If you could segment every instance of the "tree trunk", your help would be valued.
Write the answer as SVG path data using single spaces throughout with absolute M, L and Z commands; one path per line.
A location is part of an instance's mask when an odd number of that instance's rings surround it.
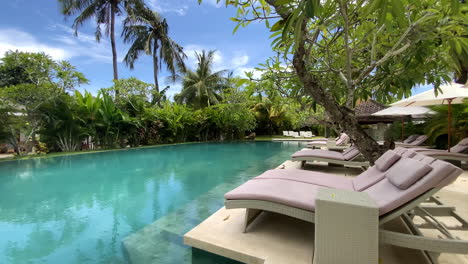
M 322 105 L 327 113 L 331 118 L 341 129 L 347 133 L 353 143 L 357 145 L 364 157 L 372 163 L 384 152 L 384 148 L 372 139 L 362 128 L 358 123 L 354 113 L 351 109 L 341 105 L 335 100 L 331 94 L 321 87 L 311 74 L 309 74 L 306 68 L 304 42 L 301 41 L 298 46 L 293 58 L 293 65 L 300 79 L 304 86 L 306 93 L 313 97 L 318 104 Z
M 158 75 L 158 69 L 159 71 L 158 62 L 158 58 L 156 53 L 157 51 L 157 43 L 155 43 L 155 47 L 153 53 L 153 66 L 154 82 L 155 88 L 154 86 L 155 91 L 159 93 Z
M 113 64 L 113 72 L 114 80 L 118 80 L 118 75 L 117 56 L 116 46 L 115 37 L 115 8 L 113 4 L 111 6 L 111 17 L 110 34 L 112 50 Z M 118 93 L 117 90 L 116 93 Z
M 364 131 L 358 123 L 354 113 L 351 109 L 345 106 L 341 106 L 335 99 L 332 94 L 322 87 L 314 76 L 308 72 L 306 64 L 306 52 L 305 45 L 307 33 L 307 21 L 303 19 L 301 27 L 301 35 L 297 42 L 297 47 L 294 53 L 293 60 L 293 65 L 298 76 L 302 83 L 303 83 L 305 92 L 313 98 L 319 105 L 323 106 L 330 118 L 339 126 L 341 130 L 347 133 L 351 140 L 358 148 L 364 157 L 372 163 L 385 151 L 385 147 L 381 146 Z M 273 6 L 278 14 L 284 19 L 287 19 L 290 14 L 287 8 L 277 5 L 277 0 L 266 0 L 269 4 Z

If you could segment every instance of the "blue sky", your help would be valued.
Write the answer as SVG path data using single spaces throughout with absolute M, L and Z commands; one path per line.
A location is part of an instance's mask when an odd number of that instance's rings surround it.
M 112 65 L 110 43 L 107 38 L 103 38 L 100 43 L 96 42 L 93 33 L 95 24 L 91 21 L 81 28 L 77 37 L 73 33 L 71 26 L 74 18 L 65 19 L 60 13 L 58 2 L 54 0 L 11 0 L 5 2 L 0 10 L 0 57 L 9 49 L 35 52 L 42 51 L 47 53 L 55 59 L 64 59 L 69 61 L 90 80 L 90 84 L 82 86 L 79 90 L 85 89 L 94 93 L 101 88 L 111 87 L 112 83 Z M 227 8 L 216 4 L 216 0 L 204 0 L 202 4 L 198 5 L 197 0 L 146 0 L 148 5 L 166 18 L 170 26 L 170 34 L 173 39 L 183 46 L 188 57 L 187 64 L 192 68 L 195 62 L 194 52 L 203 50 L 217 50 L 215 58 L 215 70 L 227 69 L 233 70 L 236 75 L 243 75 L 243 71 L 249 71 L 272 55 L 270 45 L 269 32 L 263 24 L 253 23 L 246 28 L 241 28 L 233 35 L 232 30 L 236 24 L 228 19 L 234 16 L 236 10 L 231 7 Z M 152 70 L 152 65 L 150 57 L 144 56 L 137 62 L 134 70 L 129 70 L 122 61 L 128 47 L 120 39 L 122 16 L 118 20 L 117 34 L 118 38 L 117 47 L 119 59 L 119 78 L 136 77 L 149 83 L 153 83 Z M 180 91 L 180 84 L 165 83 L 165 77 L 168 73 L 162 72 L 160 76 L 160 86 L 171 85 L 170 96 Z M 423 86 L 414 91 L 419 92 L 429 89 L 431 86 Z
M 107 38 L 102 39 L 100 43 L 96 42 L 93 34 L 94 30 L 94 23 L 90 22 L 81 28 L 76 38 L 71 27 L 74 18 L 64 19 L 59 10 L 58 1 L 11 0 L 5 2 L 0 10 L 0 55 L 9 49 L 15 49 L 32 52 L 43 51 L 50 55 L 55 59 L 64 59 L 69 61 L 90 80 L 90 84 L 82 86 L 80 90 L 88 90 L 94 92 L 101 88 L 112 86 L 112 65 L 110 43 Z M 188 57 L 187 64 L 191 67 L 195 64 L 194 52 L 204 49 L 209 50 L 217 50 L 215 57 L 215 70 L 228 69 L 232 70 L 238 75 L 242 75 L 244 71 L 251 70 L 259 63 L 263 62 L 272 55 L 269 36 L 270 34 L 263 24 L 252 24 L 248 27 L 240 30 L 233 36 L 232 30 L 236 24 L 228 19 L 235 15 L 235 9 L 217 5 L 215 0 L 206 0 L 199 6 L 196 0 L 147 0 L 147 4 L 166 18 L 170 26 L 170 34 L 173 39 L 183 46 Z M 137 62 L 134 70 L 129 70 L 122 61 L 129 45 L 124 45 L 120 38 L 121 27 L 117 26 L 118 40 L 117 45 L 119 60 L 119 78 L 127 78 L 133 76 L 153 84 L 151 57 L 144 56 Z M 169 84 L 164 81 L 168 73 L 162 72 L 160 79 L 160 86 L 171 85 L 170 95 L 180 91 L 180 85 Z M 120 16 L 119 23 L 124 18 Z

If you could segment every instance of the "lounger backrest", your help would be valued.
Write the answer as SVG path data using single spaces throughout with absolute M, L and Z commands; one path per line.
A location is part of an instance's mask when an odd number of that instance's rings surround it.
M 283 131 L 283 136 L 289 136 L 289 131 Z
M 419 135 L 415 134 L 413 135 L 411 135 L 403 141 L 403 143 L 408 144 L 414 141 Z
M 385 172 L 391 168 L 401 157 L 401 155 L 395 151 L 389 150 L 383 154 L 380 158 L 376 160 L 375 165 L 369 168 L 365 171 L 353 179 L 353 186 L 354 190 L 358 191 L 362 191 L 366 189 L 380 181 L 385 178 Z
M 396 147 L 394 151 L 403 157 L 410 158 L 414 156 L 415 154 L 416 156 L 416 152 L 412 151 L 409 151 L 408 149 L 401 147 Z
M 454 153 L 463 153 L 468 152 L 468 138 L 462 139 L 459 143 L 454 146 L 450 148 L 450 151 Z
M 453 182 L 463 171 L 455 166 L 447 162 L 430 158 L 420 154 L 416 154 L 413 158 L 402 158 L 385 173 L 385 178 L 375 184 L 364 190 L 376 203 L 379 208 L 379 214 L 382 215 L 394 210 L 403 205 L 434 188 L 441 188 Z
M 353 159 L 359 155 L 360 153 L 359 149 L 357 147 L 353 146 L 349 148 L 344 152 L 342 153 L 343 155 L 344 160 L 346 160 L 348 161 Z
M 428 137 L 425 135 L 420 135 L 422 136 L 418 136 L 415 140 L 410 143 L 410 145 L 414 145 L 416 146 L 420 145 L 426 141 Z
M 347 134 L 343 133 L 342 133 L 339 138 L 336 142 L 336 145 L 343 145 L 347 143 L 349 139 L 349 136 Z

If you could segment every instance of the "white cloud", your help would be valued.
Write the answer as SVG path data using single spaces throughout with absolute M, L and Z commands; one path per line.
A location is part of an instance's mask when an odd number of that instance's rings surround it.
M 247 65 L 247 64 L 249 60 L 249 56 L 244 54 L 244 55 L 237 56 L 231 59 L 231 64 L 233 68 L 236 68 Z
M 212 48 L 206 47 L 199 45 L 194 44 L 190 44 L 184 47 L 184 51 L 188 58 L 188 62 L 187 63 L 189 68 L 195 68 L 197 63 L 196 53 L 200 53 L 204 50 L 208 52 L 209 50 L 213 50 Z M 226 69 L 227 68 L 225 64 L 224 63 L 224 55 L 219 50 L 215 50 L 215 52 L 213 56 L 213 70 L 217 71 Z
M 252 78 L 253 77 L 255 79 L 260 79 L 262 74 L 262 72 L 252 67 L 239 67 L 234 71 L 234 75 L 237 76 L 244 78 L 246 77 L 246 72 L 252 72 L 253 74 Z
M 185 0 L 150 0 L 148 4 L 155 11 L 162 14 L 167 13 L 175 13 L 179 15 L 180 16 L 185 16 L 189 8 L 188 6 L 188 2 Z
M 220 3 L 217 3 L 217 0 L 203 0 L 202 4 L 203 3 L 206 3 L 210 5 L 214 6 L 218 8 L 222 6 L 224 1 L 222 0 L 218 2 Z
M 216 50 L 214 55 L 213 64 L 213 71 L 226 70 L 233 71 L 235 76 L 245 77 L 245 71 L 252 72 L 254 73 L 254 78 L 261 78 L 261 72 L 255 69 L 249 65 L 250 58 L 245 51 L 236 51 L 232 52 Z M 215 49 L 211 47 L 195 44 L 190 44 L 185 46 L 184 51 L 187 55 L 188 59 L 187 62 L 187 66 L 192 69 L 196 67 L 197 61 L 196 57 L 195 52 L 200 53 L 204 50 L 207 51 Z
M 148 5 L 155 11 L 162 14 L 167 13 L 175 13 L 181 16 L 186 15 L 192 5 L 192 7 L 198 5 L 196 0 L 149 0 Z M 223 6 L 223 0 L 218 3 L 217 4 L 217 0 L 203 0 L 201 5 L 209 5 L 218 8 Z
M 171 87 L 167 90 L 166 95 L 168 99 L 173 100 L 175 94 L 177 94 L 181 92 L 182 88 L 182 84 L 180 83 L 169 83 L 171 84 L 167 84 Z
M 0 29 L 0 57 L 2 57 L 7 50 L 16 50 L 28 52 L 43 52 L 49 55 L 55 60 L 68 60 L 74 58 L 83 58 L 88 60 L 88 62 L 95 62 L 112 63 L 112 55 L 109 41 L 102 39 L 100 43 L 96 42 L 95 37 L 89 34 L 81 33 L 77 36 L 74 36 L 74 31 L 70 28 L 59 24 L 48 27 L 53 32 L 48 39 L 49 43 L 40 40 L 30 33 L 17 29 Z M 117 54 L 123 55 L 122 51 Z M 117 59 L 121 61 L 122 57 Z
M 112 52 L 110 48 L 110 42 L 105 38 L 101 38 L 100 42 L 97 42 L 94 35 L 81 32 L 80 31 L 76 37 L 74 34 L 74 30 L 69 27 L 59 24 L 54 24 L 49 28 L 57 34 L 50 38 L 56 41 L 65 45 L 68 53 L 73 57 L 83 57 L 89 59 L 92 61 L 97 61 L 107 63 L 112 63 Z M 123 51 L 118 50 L 117 54 L 119 55 L 118 62 L 122 61 L 122 57 Z
M 6 51 L 11 50 L 16 50 L 28 52 L 43 52 L 49 55 L 56 60 L 60 60 L 69 59 L 72 55 L 65 49 L 61 47 L 42 43 L 36 39 L 32 34 L 15 29 L 0 29 L 0 57 L 3 57 Z

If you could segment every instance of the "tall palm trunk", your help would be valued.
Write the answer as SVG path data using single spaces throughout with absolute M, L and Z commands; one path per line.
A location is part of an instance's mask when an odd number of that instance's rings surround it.
M 159 47 L 159 46 L 156 40 L 154 43 L 153 54 L 153 65 L 154 83 L 155 87 L 154 85 L 155 92 L 159 93 L 158 75 L 158 69 L 159 71 L 158 62 L 157 51 Z
M 117 55 L 115 39 L 115 8 L 113 4 L 111 6 L 111 18 L 110 33 L 112 50 L 113 64 L 113 70 L 114 80 L 118 80 L 118 72 L 117 59 Z

